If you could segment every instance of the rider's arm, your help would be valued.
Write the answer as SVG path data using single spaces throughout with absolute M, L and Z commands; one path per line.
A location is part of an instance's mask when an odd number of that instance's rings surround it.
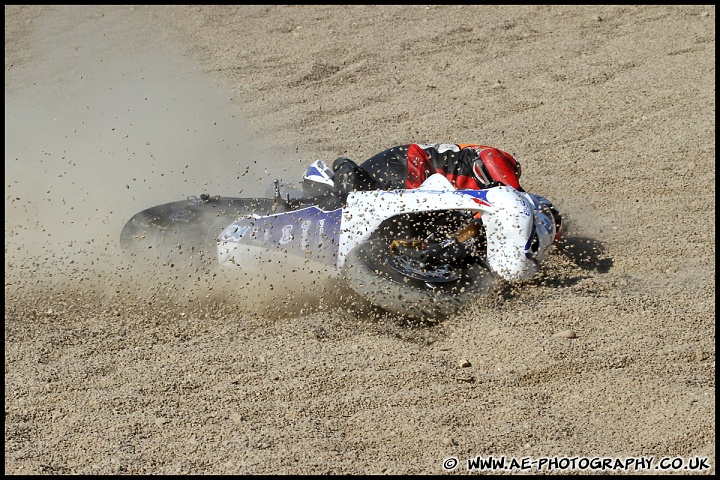
M 462 144 L 419 144 L 418 146 L 426 155 L 430 173 L 439 173 L 446 177 L 457 189 L 478 189 L 482 187 L 480 186 L 474 177 L 472 168 L 474 162 L 478 157 L 478 153 L 475 147 L 479 147 L 478 145 Z

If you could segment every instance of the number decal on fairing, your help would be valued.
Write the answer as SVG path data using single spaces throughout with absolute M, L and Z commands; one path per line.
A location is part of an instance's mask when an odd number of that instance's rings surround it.
M 521 196 L 517 196 L 518 200 L 519 200 L 523 207 L 523 214 L 526 216 L 531 216 L 531 211 L 528 205 L 524 199 Z
M 227 231 L 228 232 L 222 236 L 223 240 L 232 242 L 240 240 L 250 228 L 249 226 L 240 227 L 236 225 L 232 225 Z
M 282 228 L 282 235 L 279 241 L 279 243 L 283 245 L 288 243 L 293 240 L 294 236 L 292 235 L 293 225 L 287 225 L 283 227 Z
M 302 222 L 301 227 L 301 249 L 305 251 L 310 249 L 309 235 L 309 231 L 311 222 L 307 220 Z M 320 230 L 318 227 L 318 231 Z

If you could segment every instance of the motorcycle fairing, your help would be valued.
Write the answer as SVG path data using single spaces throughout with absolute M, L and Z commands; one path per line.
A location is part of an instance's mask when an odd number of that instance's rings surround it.
M 294 254 L 321 263 L 334 265 L 336 261 L 340 231 L 341 209 L 326 211 L 314 206 L 294 211 L 264 216 L 254 214 L 237 220 L 222 232 L 218 239 L 218 252 L 220 264 L 231 264 L 241 266 L 245 263 L 241 257 L 249 250 L 238 246 L 242 246 L 265 250 L 274 250 Z
M 548 227 L 554 228 L 543 216 L 537 199 L 508 186 L 500 186 L 482 190 L 456 190 L 444 176 L 435 174 L 430 176 L 420 188 L 408 190 L 353 192 L 348 195 L 347 204 L 343 214 L 338 257 L 338 268 L 342 267 L 346 256 L 353 247 L 367 240 L 383 221 L 403 213 L 444 210 L 466 210 L 480 213 L 487 232 L 487 252 L 486 263 L 493 272 L 505 280 L 516 281 L 529 279 L 536 275 L 539 269 L 539 263 L 546 255 L 550 247 Z M 539 244 L 537 251 L 533 251 L 533 245 L 537 235 Z M 542 221 L 541 228 L 536 228 L 535 221 Z
M 524 192 L 523 194 L 533 206 L 533 213 L 537 230 L 536 232 L 538 239 L 538 248 L 535 257 L 538 261 L 542 262 L 549 252 L 550 248 L 554 243 L 556 235 L 556 227 L 555 222 L 547 207 L 552 205 L 547 199 L 535 194 Z
M 500 186 L 482 190 L 456 190 L 444 176 L 436 174 L 430 176 L 418 189 L 382 191 L 358 191 L 349 193 L 344 208 L 327 212 L 315 206 L 294 211 L 264 216 L 253 215 L 239 219 L 224 230 L 218 239 L 218 259 L 222 265 L 249 266 L 254 256 L 260 262 L 266 252 L 273 251 L 286 253 L 334 267 L 339 272 L 343 266 L 347 255 L 356 246 L 368 240 L 384 221 L 405 213 L 451 210 L 475 211 L 481 215 L 486 232 L 487 253 L 485 263 L 497 275 L 505 280 L 514 281 L 530 279 L 538 272 L 540 263 L 548 252 L 555 234 L 554 222 L 543 209 L 545 199 L 507 186 Z
M 338 268 L 342 268 L 346 256 L 352 248 L 370 238 L 373 233 L 385 220 L 407 212 L 421 212 L 447 210 L 465 210 L 482 212 L 490 208 L 489 204 L 477 191 L 473 191 L 473 195 L 463 195 L 461 191 L 417 188 L 418 189 L 383 191 L 367 191 L 351 192 L 347 198 L 346 207 L 343 212 L 339 243 Z M 452 188 L 451 184 L 441 175 L 436 174 L 428 178 L 427 182 L 436 175 L 444 180 Z

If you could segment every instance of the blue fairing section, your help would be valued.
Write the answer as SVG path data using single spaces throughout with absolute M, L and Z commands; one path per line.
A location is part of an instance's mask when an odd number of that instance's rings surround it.
M 312 176 L 314 175 L 323 177 L 323 173 L 318 169 L 315 167 L 312 166 L 308 168 L 305 175 L 308 176 Z
M 339 247 L 340 225 L 342 217 L 342 210 L 324 211 L 316 207 L 311 207 L 300 210 L 255 218 L 245 218 L 238 220 L 225 230 L 220 237 L 221 241 L 281 250 L 328 264 L 335 264 Z
M 531 233 L 526 244 L 524 248 L 525 250 L 525 257 L 531 260 L 537 264 L 537 259 L 535 254 L 531 251 L 533 241 L 536 235 L 536 225 L 537 224 L 533 223 Z
M 537 223 L 542 227 L 546 235 L 554 235 L 554 226 L 550 217 L 546 215 L 537 215 L 536 218 Z

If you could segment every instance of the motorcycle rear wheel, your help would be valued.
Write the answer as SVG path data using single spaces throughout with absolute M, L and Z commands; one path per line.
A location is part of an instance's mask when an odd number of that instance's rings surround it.
M 120 238 L 120 245 L 124 252 L 157 266 L 181 266 L 208 267 L 217 263 L 216 240 L 223 230 L 239 217 L 255 213 L 262 215 L 272 213 L 277 204 L 271 199 L 263 198 L 208 197 L 206 198 L 191 198 L 187 200 L 168 203 L 152 207 L 135 214 L 123 227 Z
M 393 313 L 419 319 L 438 320 L 447 318 L 458 313 L 471 300 L 487 294 L 492 291 L 496 283 L 494 276 L 480 264 L 475 263 L 459 268 L 453 268 L 446 265 L 437 265 L 437 277 L 440 281 L 421 281 L 400 275 L 396 267 L 390 247 L 391 239 L 380 237 L 368 241 L 354 248 L 347 256 L 342 271 L 343 278 L 352 290 L 378 307 Z M 458 280 L 447 281 L 449 271 L 457 272 Z M 427 278 L 432 280 L 433 272 L 428 272 Z

